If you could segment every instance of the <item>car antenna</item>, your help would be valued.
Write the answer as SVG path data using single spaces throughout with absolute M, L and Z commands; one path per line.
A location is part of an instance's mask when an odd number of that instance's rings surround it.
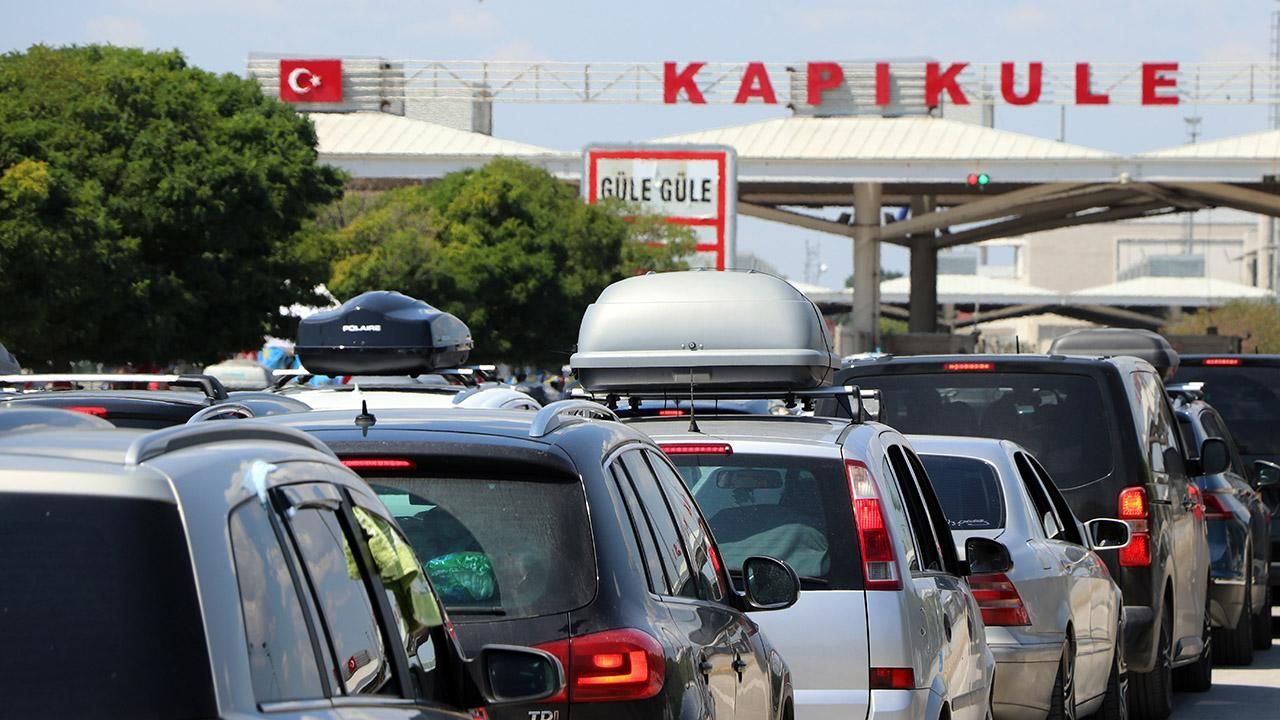
M 694 399 L 694 377 L 693 370 L 691 367 L 690 372 L 690 406 L 689 411 L 690 422 L 688 432 L 693 433 L 701 433 L 700 429 L 696 421 L 696 411 Z
M 368 411 L 366 400 L 361 400 L 361 412 L 356 417 L 354 422 L 357 427 L 361 428 L 363 436 L 367 437 L 368 429 L 376 424 L 377 420 L 375 416 Z
M 1019 336 L 1015 334 L 1015 354 L 1020 354 L 1020 345 Z

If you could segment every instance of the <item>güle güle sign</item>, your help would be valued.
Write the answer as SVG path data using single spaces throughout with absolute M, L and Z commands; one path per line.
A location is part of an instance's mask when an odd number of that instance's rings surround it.
M 966 105 L 970 102 L 958 82 L 968 62 L 948 63 L 928 62 L 925 66 L 924 90 L 926 106 L 937 106 L 943 93 L 955 105 Z M 1178 62 L 1143 62 L 1141 66 L 1141 104 L 1146 105 L 1177 105 L 1179 101 L 1176 93 Z M 1000 74 L 1000 94 L 1005 103 L 1016 106 L 1033 105 L 1039 101 L 1043 87 L 1043 62 L 1025 62 L 1026 77 L 1025 87 L 1016 87 L 1016 63 L 1003 62 Z M 705 99 L 697 83 L 698 73 L 707 63 L 691 62 L 682 66 L 676 62 L 665 62 L 663 88 L 665 104 L 674 104 L 684 100 L 693 104 L 706 104 Z M 763 62 L 749 62 L 742 73 L 734 103 L 745 104 L 753 99 L 769 105 L 778 103 L 772 80 Z M 823 93 L 840 87 L 845 81 L 843 66 L 836 62 L 808 62 L 806 96 L 809 105 L 821 105 Z M 1075 64 L 1075 105 L 1106 105 L 1111 103 L 1109 95 L 1091 86 L 1089 62 Z M 875 104 L 882 106 L 891 105 L 892 75 L 891 63 L 878 61 L 875 65 Z

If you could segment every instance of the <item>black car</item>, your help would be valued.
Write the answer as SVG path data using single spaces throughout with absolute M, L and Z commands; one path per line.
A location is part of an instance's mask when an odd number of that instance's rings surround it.
M 789 566 L 769 558 L 749 558 L 742 573 L 745 592 L 736 592 L 700 511 L 669 461 L 649 438 L 621 423 L 598 403 L 570 400 L 553 404 L 535 413 L 507 411 L 394 410 L 360 413 L 329 411 L 270 418 L 315 435 L 365 478 L 395 515 L 446 606 L 463 647 L 469 651 L 492 643 L 533 645 L 559 656 L 568 673 L 568 690 L 546 702 L 492 709 L 489 715 L 505 720 L 535 720 L 655 718 L 784 720 L 792 717 L 792 685 L 786 664 L 743 611 L 786 608 L 796 601 L 800 582 Z
M 1190 478 L 1203 473 L 1187 454 L 1159 374 L 1149 362 L 1126 356 L 1106 358 L 1021 355 L 960 355 L 946 356 L 888 357 L 856 362 L 836 375 L 835 384 L 877 389 L 882 392 L 881 421 L 908 434 L 975 435 L 1013 440 L 1039 457 L 1081 521 L 1107 516 L 1129 521 L 1134 537 L 1129 546 L 1104 558 L 1122 590 L 1126 605 L 1125 657 L 1130 671 L 1130 708 L 1136 718 L 1164 718 L 1171 712 L 1175 670 L 1179 689 L 1208 690 L 1212 669 L 1208 601 L 1209 556 L 1200 492 Z
M 1255 483 L 1264 478 L 1280 478 L 1280 422 L 1280 355 L 1183 355 L 1174 382 L 1202 382 L 1205 399 L 1219 411 L 1234 437 L 1251 479 Z M 1271 510 L 1271 603 L 1280 605 L 1280 484 L 1262 489 L 1263 498 Z
M 1247 469 L 1229 430 L 1215 408 L 1205 402 L 1198 383 L 1187 385 L 1169 385 L 1168 389 L 1187 448 L 1200 448 L 1210 437 L 1224 441 L 1218 450 L 1228 453 L 1230 463 L 1222 473 L 1194 478 L 1203 494 L 1211 560 L 1210 598 L 1214 632 L 1214 660 L 1220 664 L 1247 665 L 1252 662 L 1254 649 L 1265 650 L 1271 647 L 1270 601 L 1271 523 L 1270 512 L 1257 489 L 1247 480 Z

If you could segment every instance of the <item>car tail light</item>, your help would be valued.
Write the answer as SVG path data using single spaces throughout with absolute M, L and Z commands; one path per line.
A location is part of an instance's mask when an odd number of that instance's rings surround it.
M 356 457 L 354 458 L 343 458 L 341 461 L 343 465 L 353 470 L 410 470 L 417 467 L 412 460 L 405 458 L 373 457 Z
M 1207 358 L 1201 363 L 1206 366 L 1238 366 L 1242 364 L 1241 358 Z
M 865 464 L 855 460 L 847 460 L 846 465 L 854 507 L 855 524 L 857 528 L 863 561 L 864 587 L 868 590 L 901 590 L 901 583 L 895 551 L 873 477 Z
M 873 667 L 870 671 L 870 689 L 892 689 L 903 690 L 914 689 L 915 686 L 913 668 L 891 668 Z
M 1138 486 L 1123 489 L 1119 496 L 1119 518 L 1130 524 L 1131 534 L 1131 543 L 1119 551 L 1119 562 L 1122 567 L 1146 567 L 1151 565 L 1149 525 L 1149 507 L 1145 488 Z
M 944 371 L 951 372 L 974 372 L 993 371 L 995 368 L 995 364 L 991 362 L 953 362 L 943 364 Z
M 1220 497 L 1215 492 L 1203 492 L 1204 518 L 1211 520 L 1225 520 L 1233 518 L 1232 512 L 1227 508 Z
M 660 644 L 647 633 L 633 629 L 620 629 L 589 634 L 535 646 L 559 658 L 568 678 L 565 690 L 543 702 L 604 702 L 642 700 L 657 695 L 663 687 L 666 667 L 664 652 Z
M 723 443 L 682 443 L 678 444 L 664 444 L 659 446 L 665 454 L 672 455 L 705 454 L 713 454 L 728 455 L 732 454 L 732 449 L 730 445 Z
M 61 409 L 104 418 L 106 418 L 108 412 L 106 407 L 98 406 L 66 406 Z
M 980 609 L 984 623 L 989 626 L 1022 626 L 1031 624 L 1026 608 L 1013 582 L 1003 573 L 971 575 L 969 579 L 971 590 Z

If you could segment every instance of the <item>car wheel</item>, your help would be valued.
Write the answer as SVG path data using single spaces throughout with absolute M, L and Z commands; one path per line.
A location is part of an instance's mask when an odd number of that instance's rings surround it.
M 1266 597 L 1253 620 L 1253 648 L 1257 651 L 1265 651 L 1272 647 L 1271 618 L 1270 610 L 1272 599 L 1270 586 L 1265 589 Z
M 1253 611 L 1251 599 L 1252 584 L 1246 580 L 1244 588 L 1245 593 L 1244 604 L 1235 628 L 1216 628 L 1212 630 L 1213 644 L 1217 651 L 1214 655 L 1214 660 L 1220 665 L 1247 666 L 1252 664 L 1254 636 L 1253 627 Z
M 1207 606 L 1204 612 L 1204 623 L 1202 631 L 1203 647 L 1200 656 L 1194 663 L 1175 670 L 1174 681 L 1178 689 L 1193 692 L 1205 692 L 1211 689 L 1212 683 L 1213 655 L 1213 634 Z
M 1169 616 L 1172 611 L 1171 604 L 1166 602 L 1159 629 L 1156 665 L 1150 672 L 1132 674 L 1129 685 L 1129 708 L 1131 716 L 1137 720 L 1165 720 L 1171 714 L 1173 705 L 1172 690 L 1172 622 Z
M 1103 704 L 1093 717 L 1097 720 L 1128 720 L 1129 716 L 1128 707 L 1128 699 L 1129 685 L 1127 673 L 1122 670 L 1122 651 L 1118 644 L 1114 652 Z
M 1050 701 L 1050 709 L 1046 720 L 1076 720 L 1074 675 L 1074 658 L 1069 642 L 1064 647 Z

